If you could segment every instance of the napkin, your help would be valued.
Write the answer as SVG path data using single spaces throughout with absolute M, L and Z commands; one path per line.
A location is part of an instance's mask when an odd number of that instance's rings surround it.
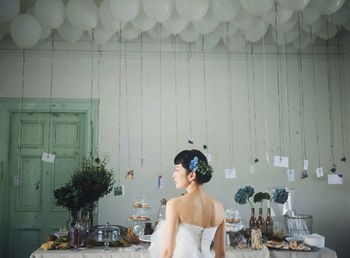
M 311 246 L 315 246 L 316 247 L 321 248 L 325 247 L 325 237 L 316 233 L 312 233 L 314 234 L 306 235 L 304 240 L 305 244 L 307 244 Z

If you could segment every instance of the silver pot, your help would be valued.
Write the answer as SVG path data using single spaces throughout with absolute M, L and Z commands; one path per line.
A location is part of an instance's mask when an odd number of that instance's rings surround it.
M 95 241 L 100 242 L 109 242 L 116 241 L 120 239 L 120 229 L 119 227 L 114 225 L 110 225 L 109 223 L 106 223 L 106 225 L 101 225 L 93 227 L 92 232 L 93 237 Z

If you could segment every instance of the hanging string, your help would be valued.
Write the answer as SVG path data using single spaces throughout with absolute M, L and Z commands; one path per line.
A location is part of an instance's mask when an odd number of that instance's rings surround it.
M 50 153 L 51 137 L 51 132 L 52 114 L 52 105 L 53 87 L 53 72 L 54 64 L 53 66 L 54 54 L 54 49 L 55 51 L 54 44 L 54 33 L 52 33 L 51 42 L 51 62 L 50 81 L 50 88 L 49 107 L 49 121 L 48 140 L 48 147 L 47 151 L 48 155 Z
M 302 72 L 303 70 L 302 65 L 301 44 L 301 37 L 300 35 L 301 31 L 302 17 L 302 13 L 298 11 L 298 33 L 299 31 L 298 41 L 298 82 L 300 97 L 300 111 L 299 109 L 300 118 L 301 144 L 302 158 L 301 162 L 303 168 L 303 161 L 307 159 L 306 146 L 306 142 L 305 123 L 305 117 L 304 96 L 304 92 L 302 78 L 303 73 Z M 303 178 L 307 177 L 306 170 L 303 170 L 301 177 Z
M 341 40 L 339 35 L 337 35 L 337 45 L 338 59 L 337 57 L 338 63 L 338 69 L 339 83 L 338 81 L 339 89 L 339 96 L 340 110 L 341 124 L 342 144 L 342 156 L 341 161 L 345 162 L 346 161 L 345 152 L 345 146 L 344 127 L 344 117 L 343 98 L 343 77 L 342 75 L 344 58 L 343 51 L 341 51 Z
M 245 43 L 245 55 L 246 69 L 247 87 L 247 91 L 248 109 L 249 129 L 249 141 L 250 155 L 250 159 L 251 163 L 253 162 L 252 149 L 252 134 L 251 115 L 251 111 L 250 88 L 250 81 L 248 59 L 248 44 L 246 40 L 245 34 L 244 33 Z
M 329 103 L 329 111 L 330 131 L 330 137 L 331 145 L 330 143 L 331 153 L 331 158 L 332 166 L 331 171 L 334 172 L 336 171 L 335 156 L 334 149 L 335 145 L 334 138 L 334 128 L 333 109 L 333 104 L 332 87 L 331 78 L 332 80 L 331 73 L 330 59 L 329 46 L 329 39 L 328 22 L 327 25 L 327 33 L 326 48 L 327 56 L 326 54 L 327 62 L 327 75 L 328 73 L 327 80 L 328 89 Z
M 91 40 L 91 74 L 90 93 L 90 126 L 91 130 L 90 149 L 90 156 L 92 159 L 93 155 L 93 143 L 94 137 L 93 118 L 93 95 L 93 88 L 94 70 L 94 29 L 92 29 L 91 34 L 92 39 Z
M 174 78 L 175 96 L 175 126 L 176 134 L 175 132 L 176 152 L 178 149 L 178 109 L 177 102 L 178 104 L 177 98 L 178 94 L 177 81 L 177 54 L 176 43 L 176 39 L 175 35 L 172 35 L 172 42 L 174 61 Z
M 291 128 L 290 101 L 289 97 L 290 95 L 289 88 L 288 83 L 289 85 L 288 66 L 288 61 L 287 44 L 285 44 L 284 47 L 284 54 L 285 58 L 284 62 L 285 74 L 285 96 L 287 103 L 287 112 L 288 120 L 287 118 L 288 136 L 288 151 L 289 163 L 290 163 L 292 159 L 291 142 Z
M 122 38 L 121 29 L 120 27 L 119 36 L 119 65 L 118 84 L 118 93 L 117 97 L 118 101 L 118 145 L 118 160 L 119 158 L 118 165 L 118 185 L 120 185 L 121 173 L 121 101 L 122 85 L 121 81 L 122 67 Z
M 18 143 L 19 153 L 17 162 L 18 174 L 20 174 L 21 163 L 22 153 L 21 139 L 22 131 L 22 122 L 24 109 L 23 104 L 24 106 L 24 91 L 25 81 L 24 83 L 25 77 L 25 60 L 26 62 L 25 53 L 25 49 L 23 49 L 22 52 L 22 76 L 21 91 L 20 110 L 20 117 L 19 126 L 18 140 L 17 139 Z
M 234 155 L 234 142 L 233 121 L 233 113 L 232 92 L 232 84 L 231 63 L 231 53 L 227 47 L 227 52 L 227 93 L 228 100 L 227 98 L 228 104 L 228 111 L 229 131 L 229 162 L 230 166 L 233 166 L 235 158 Z
M 161 41 L 162 35 L 162 27 L 160 27 L 159 34 L 160 34 L 159 43 L 159 171 L 161 174 L 162 168 L 162 39 Z
M 265 42 L 265 37 L 262 38 L 263 50 L 263 73 L 264 79 L 263 83 L 264 87 L 264 107 L 265 113 L 264 111 L 265 129 L 265 157 L 268 164 L 270 162 L 269 155 L 269 149 L 268 124 L 268 115 L 267 100 L 267 96 L 266 77 L 266 61 Z
M 204 47 L 204 37 L 202 37 L 202 53 L 203 71 L 203 80 L 204 80 L 203 84 L 204 102 L 204 109 L 205 115 L 204 113 L 205 125 L 205 134 L 206 143 L 207 147 L 209 143 L 208 134 L 208 120 L 207 101 L 207 87 L 206 68 L 206 61 Z M 208 150 L 206 147 L 207 152 L 208 154 Z
M 315 113 L 315 119 L 316 137 L 317 148 L 318 158 L 318 167 L 321 167 L 321 156 L 320 151 L 319 136 L 318 117 L 318 105 L 316 87 L 316 76 L 315 69 L 314 50 L 314 46 L 315 45 L 311 44 L 311 48 L 312 68 L 313 82 L 313 86 Z M 310 40 L 312 41 L 313 34 L 312 31 L 312 27 L 310 26 L 309 25 L 311 33 L 310 35 L 311 39 Z
M 100 72 L 101 66 L 102 52 L 101 47 L 99 44 L 98 57 L 98 71 L 97 86 L 97 94 L 99 100 L 100 98 Z
M 124 43 L 125 47 L 124 54 L 124 60 L 125 78 L 125 88 L 126 104 L 126 108 L 127 132 L 127 136 L 128 154 L 128 166 L 130 170 L 131 168 L 131 157 L 130 138 L 130 134 L 129 109 L 129 105 L 128 86 L 128 75 L 127 56 L 127 52 L 128 48 L 126 40 Z
M 188 65 L 187 64 L 188 73 L 187 71 L 188 81 L 188 101 L 189 119 L 189 142 L 190 140 L 193 144 L 192 133 L 192 123 L 191 106 L 192 102 L 191 97 L 191 79 L 190 64 L 190 60 L 192 55 L 191 48 L 191 43 L 188 43 L 187 61 Z
M 257 119 L 256 112 L 256 104 L 255 85 L 255 70 L 254 51 L 254 43 L 250 43 L 252 44 L 251 47 L 252 47 L 251 52 L 252 71 L 252 83 L 253 91 L 252 89 L 253 107 L 253 115 L 254 133 L 254 156 L 255 154 L 254 163 L 260 162 L 259 161 L 258 157 L 257 144 L 257 130 L 256 117 Z
M 140 70 L 141 68 L 140 77 L 140 122 L 141 146 L 141 167 L 143 167 L 144 159 L 144 144 L 143 140 L 144 138 L 144 129 L 143 110 L 143 35 L 141 32 L 140 39 Z
M 283 109 L 281 101 L 280 84 L 280 63 L 279 65 L 280 60 L 279 55 L 278 36 L 278 25 L 277 20 L 278 18 L 277 1 L 275 3 L 275 26 L 276 46 L 276 58 L 277 74 L 276 72 L 277 80 L 277 88 L 278 102 L 278 106 L 279 126 L 279 151 L 283 156 L 284 154 L 284 150 L 282 150 L 282 146 L 283 128 Z

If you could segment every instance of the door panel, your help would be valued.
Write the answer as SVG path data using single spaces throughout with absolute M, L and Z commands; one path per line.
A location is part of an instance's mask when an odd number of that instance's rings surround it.
M 48 113 L 11 113 L 9 166 L 10 176 L 9 180 L 10 190 L 9 225 L 8 249 L 5 257 L 12 258 L 22 258 L 27 257 L 46 240 L 48 235 L 52 234 L 57 230 L 65 225 L 67 217 L 66 209 L 54 205 L 53 191 L 67 182 L 68 178 L 74 171 L 84 155 L 85 151 L 85 138 L 86 130 L 85 126 L 86 113 L 66 113 L 62 112 Z M 43 151 L 55 154 L 54 164 L 41 161 Z

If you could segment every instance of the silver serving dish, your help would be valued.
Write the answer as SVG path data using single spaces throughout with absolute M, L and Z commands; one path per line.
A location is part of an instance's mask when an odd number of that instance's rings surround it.
M 119 227 L 114 225 L 110 225 L 109 223 L 106 223 L 106 225 L 99 225 L 92 228 L 92 234 L 95 241 L 100 242 L 111 242 L 116 241 L 120 239 L 120 229 Z

